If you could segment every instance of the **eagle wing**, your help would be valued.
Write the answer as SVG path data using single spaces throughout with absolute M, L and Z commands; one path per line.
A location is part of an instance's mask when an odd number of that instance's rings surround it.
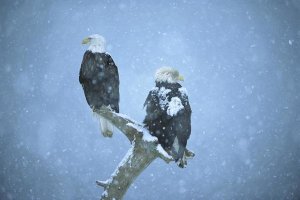
M 79 76 L 79 80 L 80 84 L 84 84 L 85 83 L 87 78 L 84 73 L 84 70 L 87 68 L 88 60 L 90 60 L 91 54 L 90 52 L 86 51 L 83 57 L 83 58 L 80 69 Z
M 178 115 L 174 117 L 175 121 L 179 123 L 177 136 L 181 143 L 185 145 L 187 141 L 190 136 L 191 132 L 191 115 L 192 111 L 189 102 L 188 97 L 186 94 L 180 93 L 182 94 L 178 96 L 182 102 L 183 108 L 182 110 L 178 112 Z
M 107 79 L 106 82 L 109 88 L 107 89 L 112 91 L 108 93 L 110 94 L 109 95 L 108 99 L 110 99 L 110 105 L 111 105 L 113 110 L 117 112 L 119 112 L 119 101 L 120 97 L 119 92 L 119 76 L 118 69 L 115 63 L 112 58 L 109 54 L 106 54 L 108 58 L 107 61 L 107 66 L 106 75 Z
M 163 111 L 161 108 L 161 106 L 159 104 L 159 98 L 156 90 L 151 90 L 148 95 L 143 106 L 146 107 L 146 115 L 144 120 L 143 123 L 149 128 L 150 132 L 155 133 L 155 129 L 156 131 L 161 122 L 161 119 Z
M 176 114 L 178 115 L 173 116 L 169 127 L 168 126 L 168 131 L 175 133 L 176 137 L 178 141 L 178 149 L 175 148 L 176 155 L 175 160 L 182 158 L 187 144 L 187 140 L 189 139 L 191 132 L 191 113 L 192 113 L 187 94 L 181 91 L 180 91 L 178 95 L 177 96 L 180 100 L 183 106 L 183 108 Z M 176 145 L 176 143 L 174 147 L 174 143 L 173 146 L 174 148 Z M 185 90 L 183 87 L 182 90 L 183 88 L 185 92 Z

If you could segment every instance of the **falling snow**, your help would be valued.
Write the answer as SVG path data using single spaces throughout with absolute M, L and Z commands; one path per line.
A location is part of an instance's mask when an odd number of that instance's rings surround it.
M 188 162 L 187 168 L 181 170 L 173 163 L 168 164 L 157 158 L 136 180 L 123 199 L 174 199 L 178 200 L 191 199 L 300 199 L 300 85 L 300 44 L 300 0 L 265 1 L 260 0 L 242 1 L 179 0 L 175 1 L 113 1 L 109 0 L 86 2 L 81 0 L 69 1 L 7 0 L 0 3 L 1 82 L 0 87 L 1 98 L 0 121 L 0 199 L 99 199 L 103 191 L 95 186 L 95 180 L 107 180 L 111 174 L 131 149 L 131 145 L 125 136 L 117 130 L 112 138 L 103 138 L 99 133 L 98 123 L 93 117 L 78 80 L 78 74 L 84 52 L 89 47 L 81 45 L 82 39 L 96 33 L 105 36 L 107 49 L 118 67 L 120 80 L 120 115 L 141 122 L 144 117 L 143 103 L 154 83 L 154 73 L 160 66 L 172 66 L 185 76 L 185 81 L 181 83 L 187 89 L 192 111 L 192 133 L 187 147 L 195 152 L 196 157 Z M 169 114 L 176 114 L 181 108 L 180 102 L 174 98 Z M 143 139 L 148 141 L 154 139 L 148 134 Z M 161 90 L 161 95 L 166 96 L 169 90 Z M 170 104 L 165 98 L 161 105 Z M 142 131 L 144 127 L 135 127 Z M 187 93 L 182 89 L 182 95 Z

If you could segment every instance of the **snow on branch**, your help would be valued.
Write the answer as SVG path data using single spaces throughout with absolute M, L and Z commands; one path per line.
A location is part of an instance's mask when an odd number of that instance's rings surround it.
M 119 164 L 116 169 L 108 180 L 102 181 L 96 181 L 97 185 L 104 188 L 104 191 L 101 197 L 101 200 L 111 200 L 113 199 L 118 200 L 122 199 L 125 194 L 127 190 L 133 182 L 151 163 L 153 161 L 158 157 L 162 159 L 167 163 L 173 161 L 172 156 L 167 153 L 161 146 L 158 142 L 157 138 L 150 135 L 148 130 L 141 125 L 124 114 L 116 113 L 105 107 L 101 107 L 101 109 L 94 109 L 94 112 L 110 121 L 116 127 L 126 136 L 132 145 L 123 159 Z M 188 150 L 184 153 L 190 158 L 194 156 L 194 153 Z
M 142 129 L 137 128 L 139 127 L 143 128 L 142 127 L 141 125 L 138 125 L 138 123 L 134 121 L 127 116 L 126 115 L 113 112 L 109 109 L 106 107 L 102 106 L 101 109 L 94 109 L 94 112 L 104 117 L 112 123 L 123 133 L 125 134 L 125 135 L 129 140 L 131 142 L 137 138 L 141 138 L 143 135 Z M 133 124 L 137 125 L 137 127 L 131 126 L 128 124 Z

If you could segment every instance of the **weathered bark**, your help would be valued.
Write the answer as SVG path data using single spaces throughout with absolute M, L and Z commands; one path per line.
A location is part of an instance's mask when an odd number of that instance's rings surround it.
M 150 165 L 152 161 L 159 157 L 168 163 L 173 160 L 171 156 L 164 151 L 162 147 L 158 143 L 156 137 L 152 137 L 147 130 L 143 128 L 143 126 L 132 120 L 125 115 L 113 112 L 103 106 L 100 110 L 93 110 L 98 114 L 104 117 L 114 124 L 123 134 L 128 138 L 132 145 L 128 152 L 120 163 L 115 171 L 108 180 L 104 181 L 95 181 L 98 185 L 104 188 L 104 191 L 101 197 L 101 200 L 118 200 L 122 199 L 125 194 L 127 190 L 133 182 L 140 174 L 140 173 Z M 193 157 L 194 155 L 192 152 L 188 151 L 186 153 L 189 157 Z

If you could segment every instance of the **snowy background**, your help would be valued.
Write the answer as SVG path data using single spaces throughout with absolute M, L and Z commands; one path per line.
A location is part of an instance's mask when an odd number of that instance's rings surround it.
M 187 146 L 197 154 L 183 171 L 174 164 L 167 164 L 158 159 L 143 172 L 128 191 L 124 199 L 196 199 L 300 199 L 300 5 L 300 0 L 252 0 L 236 1 L 232 0 L 172 1 L 140 1 L 136 0 L 112 1 L 81 1 L 1 0 L 0 5 L 0 81 L 0 199 L 98 199 L 102 193 L 102 188 L 96 188 L 95 180 L 104 180 L 110 176 L 130 146 L 128 140 L 118 131 L 111 140 L 100 136 L 98 124 L 86 103 L 82 89 L 78 81 L 78 75 L 82 57 L 87 47 L 81 45 L 82 38 L 97 32 L 106 38 L 109 52 L 119 68 L 121 87 L 120 111 L 141 122 L 145 114 L 142 106 L 149 90 L 154 86 L 153 72 L 160 66 L 169 65 L 177 68 L 185 77 L 184 85 L 188 90 L 192 111 L 192 134 Z

